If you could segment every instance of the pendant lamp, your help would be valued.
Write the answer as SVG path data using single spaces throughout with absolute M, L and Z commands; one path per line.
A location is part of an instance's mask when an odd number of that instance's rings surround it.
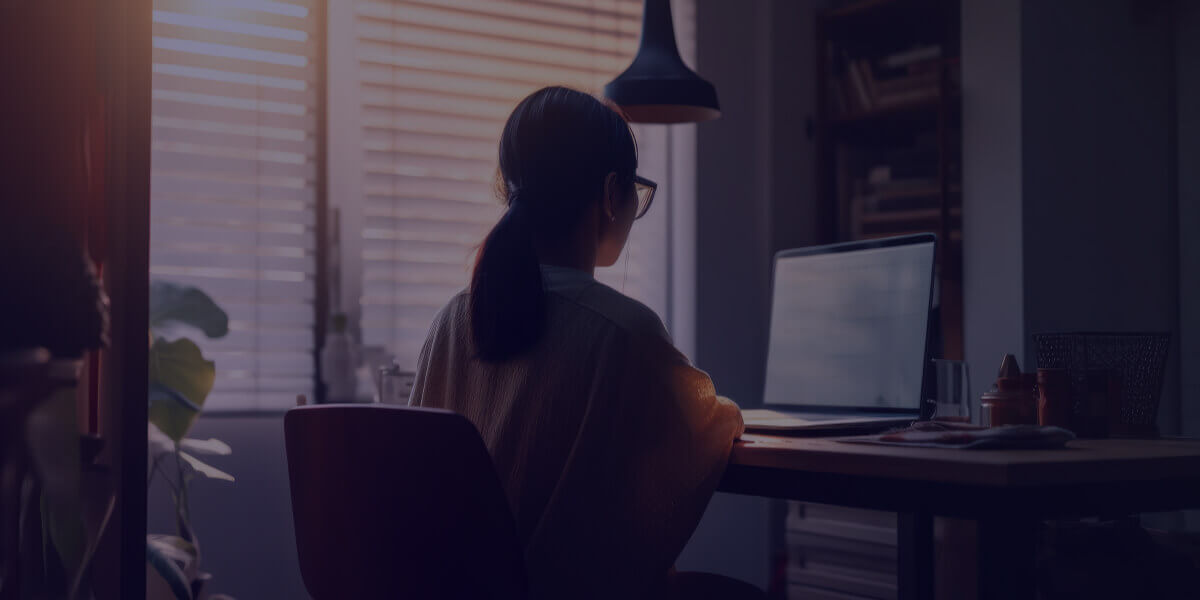
M 678 123 L 708 121 L 721 116 L 715 87 L 686 66 L 678 52 L 669 0 L 645 0 L 643 24 L 638 52 L 628 68 L 605 86 L 604 95 L 621 107 L 630 121 L 642 123 Z

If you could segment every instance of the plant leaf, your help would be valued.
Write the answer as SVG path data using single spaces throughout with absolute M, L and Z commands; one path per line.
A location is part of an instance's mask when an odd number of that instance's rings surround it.
M 150 381 L 149 418 L 164 433 L 174 441 L 179 441 L 184 437 L 199 413 L 215 381 L 215 364 L 204 358 L 198 346 L 186 337 L 172 341 L 157 337 L 150 349 L 149 377 Z
M 74 387 L 64 387 L 56 390 L 45 400 L 37 404 L 26 419 L 24 435 L 27 441 L 30 458 L 42 486 L 39 507 L 42 517 L 43 535 L 50 541 L 54 551 L 70 577 L 74 577 L 81 565 L 88 538 L 82 521 L 81 485 L 82 469 Z
M 194 545 L 178 536 L 159 534 L 148 534 L 147 539 L 147 544 L 155 548 L 167 557 L 179 563 L 182 569 L 197 558 L 198 552 Z
M 193 584 L 199 574 L 200 548 L 195 541 L 185 536 L 158 534 L 147 535 L 147 541 L 171 557 L 181 569 L 185 580 L 189 582 L 189 589 L 194 590 Z
M 149 422 L 156 425 L 165 435 L 173 441 L 181 439 L 186 435 L 199 413 L 198 409 L 176 392 L 167 388 L 150 384 Z
M 147 453 L 148 463 L 152 464 L 158 457 L 175 451 L 175 443 L 152 422 L 148 422 L 148 438 Z
M 172 536 L 148 536 L 146 550 L 148 563 L 154 568 L 156 573 L 164 580 L 178 600 L 193 600 L 190 583 L 184 573 L 183 568 L 171 557 L 179 555 L 174 546 L 153 538 L 170 537 Z
M 181 451 L 180 455 L 193 469 L 209 478 L 218 479 L 234 482 L 235 478 L 229 474 L 205 463 L 190 454 Z
M 224 442 L 215 438 L 211 438 L 204 440 L 191 438 L 187 438 L 180 441 L 180 447 L 195 454 L 204 455 L 215 455 L 226 456 L 232 453 L 231 448 Z
M 228 316 L 207 294 L 195 287 L 183 286 L 167 281 L 156 280 L 150 283 L 149 324 L 151 329 L 160 328 L 173 323 L 185 324 L 200 329 L 208 338 L 219 338 L 228 334 Z

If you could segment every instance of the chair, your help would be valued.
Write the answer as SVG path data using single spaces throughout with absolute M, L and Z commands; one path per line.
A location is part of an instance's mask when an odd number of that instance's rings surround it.
M 373 404 L 302 406 L 289 410 L 284 419 L 286 445 L 296 540 L 302 577 L 308 592 L 317 600 L 357 598 L 523 598 L 528 593 L 523 555 L 509 507 L 487 450 L 474 426 L 461 415 L 442 410 Z

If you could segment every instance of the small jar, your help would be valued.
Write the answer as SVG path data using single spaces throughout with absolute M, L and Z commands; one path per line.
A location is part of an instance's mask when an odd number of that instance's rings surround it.
M 985 427 L 994 427 L 1006 425 L 1018 424 L 1023 422 L 1023 410 L 1024 398 L 1023 394 L 1011 392 L 991 391 L 982 393 L 980 407 L 980 423 Z
M 994 427 L 1006 425 L 1027 424 L 1033 424 L 1037 423 L 1036 404 L 1032 399 L 1023 378 L 1019 377 L 1012 380 L 1001 379 L 997 383 L 999 388 L 982 394 L 980 408 L 981 424 L 986 427 Z

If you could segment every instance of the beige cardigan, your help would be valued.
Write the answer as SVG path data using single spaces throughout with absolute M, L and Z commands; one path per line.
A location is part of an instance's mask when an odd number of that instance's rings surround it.
M 742 433 L 742 420 L 736 404 L 716 396 L 711 380 L 673 347 L 659 319 L 650 309 L 576 270 L 543 266 L 548 308 L 546 335 L 528 354 L 493 366 L 474 359 L 469 324 L 468 296 L 461 292 L 439 312 L 421 354 L 410 405 L 445 408 L 461 413 L 475 424 L 491 454 L 510 503 L 525 551 L 533 597 L 626 598 L 643 596 L 664 577 L 695 528 L 724 469 L 734 439 Z

